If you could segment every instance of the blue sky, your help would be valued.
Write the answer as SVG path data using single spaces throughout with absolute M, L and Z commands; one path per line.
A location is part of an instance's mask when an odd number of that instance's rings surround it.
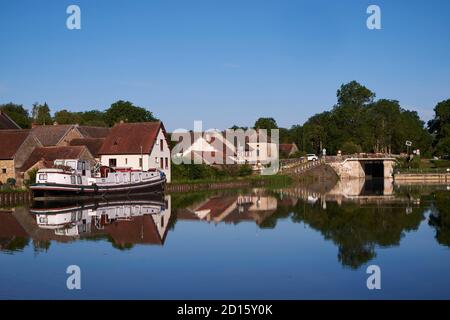
M 0 0 L 0 103 L 13 101 L 30 108 L 33 102 L 48 102 L 53 112 L 65 108 L 75 111 L 106 108 L 117 99 L 129 100 L 150 110 L 163 121 L 168 129 L 183 128 L 192 129 L 194 120 L 204 120 L 204 128 L 225 128 L 234 124 L 251 126 L 259 116 L 273 116 L 282 127 L 300 124 L 315 113 L 330 109 L 336 100 L 336 91 L 342 83 L 357 80 L 375 92 L 378 98 L 398 99 L 404 108 L 416 109 L 425 121 L 432 117 L 434 104 L 450 97 L 450 0 L 418 1 L 405 0 L 373 1 L 347 0 L 343 1 L 179 0 L 126 1 L 104 0 L 86 1 L 66 0 L 12 1 Z M 71 3 L 81 7 L 82 30 L 67 30 L 66 25 L 66 9 Z M 367 7 L 371 4 L 379 5 L 382 13 L 382 30 L 366 29 Z

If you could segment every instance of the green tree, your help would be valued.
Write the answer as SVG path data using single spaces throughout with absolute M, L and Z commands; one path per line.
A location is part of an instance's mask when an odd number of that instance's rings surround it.
M 361 147 L 357 144 L 351 141 L 348 141 L 343 144 L 341 148 L 342 153 L 346 155 L 359 153 L 363 151 L 362 150 Z
M 71 112 L 65 109 L 55 112 L 54 119 L 58 124 L 81 124 L 82 114 L 77 112 Z
M 364 86 L 355 81 L 352 81 L 348 83 L 341 85 L 340 89 L 337 90 L 338 105 L 342 106 L 343 105 L 349 105 L 362 106 L 369 103 L 372 103 L 375 97 L 375 94 Z
M 278 126 L 274 118 L 260 118 L 255 122 L 254 127 L 256 129 L 264 129 L 269 130 L 274 129 L 278 129 Z
M 47 103 L 42 104 L 38 104 L 37 102 L 33 104 L 32 115 L 35 124 L 42 125 L 49 125 L 53 123 L 52 118 L 50 113 L 50 109 Z
M 31 122 L 28 111 L 21 105 L 15 104 L 11 102 L 11 103 L 4 104 L 0 105 L 0 110 L 4 112 L 18 125 L 22 128 L 24 129 L 32 127 L 31 126 Z
M 434 135 L 433 146 L 437 155 L 445 155 L 450 154 L 450 145 L 449 141 L 450 137 L 450 99 L 442 101 L 437 104 L 434 109 L 435 113 L 435 117 L 431 120 L 428 123 L 429 132 Z
M 144 108 L 138 106 L 134 106 L 132 102 L 120 100 L 111 105 L 109 109 L 106 110 L 105 117 L 107 124 L 111 126 L 121 121 L 128 122 L 138 122 L 155 121 L 157 120 L 152 113 Z

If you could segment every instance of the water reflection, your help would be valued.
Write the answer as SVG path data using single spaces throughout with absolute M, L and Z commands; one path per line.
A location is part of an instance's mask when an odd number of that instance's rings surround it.
M 0 211 L 0 250 L 8 253 L 19 252 L 32 243 L 35 251 L 41 252 L 49 250 L 52 241 L 63 242 L 106 239 L 117 249 L 130 249 L 137 244 L 164 245 L 169 230 L 174 229 L 175 224 L 190 221 L 209 224 L 237 225 L 241 223 L 254 223 L 258 228 L 275 230 L 278 222 L 282 220 L 296 224 L 302 224 L 320 233 L 325 241 L 331 241 L 337 248 L 337 259 L 342 266 L 357 269 L 377 256 L 378 248 L 399 246 L 402 238 L 408 233 L 416 231 L 424 219 L 428 219 L 428 225 L 435 229 L 436 239 L 439 244 L 450 247 L 450 193 L 446 188 L 395 186 L 390 180 L 342 180 L 326 192 L 316 191 L 312 186 L 297 186 L 276 190 L 256 189 L 169 195 L 157 197 L 85 203 L 46 204 L 36 205 L 30 209 L 22 208 Z M 302 232 L 303 228 L 298 228 L 298 233 Z
M 166 237 L 171 216 L 170 197 L 154 196 L 143 199 L 111 200 L 102 200 L 84 203 L 38 203 L 30 209 L 22 208 L 16 208 L 9 212 L 5 211 L 0 214 L 0 249 L 9 252 L 20 251 L 29 244 L 28 238 L 32 239 L 36 251 L 48 250 L 51 241 L 68 242 L 80 239 L 93 240 L 104 238 L 111 242 L 114 247 L 120 249 L 130 249 L 136 244 L 148 244 L 163 245 Z

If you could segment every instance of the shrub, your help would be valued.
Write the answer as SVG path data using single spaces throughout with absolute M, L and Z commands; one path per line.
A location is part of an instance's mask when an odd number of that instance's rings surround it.
M 354 154 L 362 152 L 362 150 L 361 146 L 351 141 L 350 141 L 343 143 L 341 150 L 342 154 Z
M 15 187 L 16 183 L 16 179 L 12 178 L 8 178 L 6 182 L 6 184 L 10 186 L 11 187 Z

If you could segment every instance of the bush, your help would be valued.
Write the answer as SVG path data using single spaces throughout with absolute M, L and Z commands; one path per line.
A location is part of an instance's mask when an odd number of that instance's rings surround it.
M 252 175 L 253 171 L 251 166 L 247 164 L 245 164 L 240 166 L 239 165 L 238 174 L 241 177 Z
M 306 156 L 306 152 L 302 151 L 298 151 L 294 153 L 289 156 L 289 158 L 299 158 L 304 157 Z
M 362 151 L 362 150 L 361 146 L 351 141 L 347 141 L 349 142 L 346 142 L 342 145 L 341 150 L 342 154 L 346 155 L 351 154 L 361 153 Z
M 248 176 L 252 174 L 252 170 L 251 166 L 247 164 L 241 165 L 230 165 L 212 166 L 204 164 L 182 164 L 178 165 L 172 165 L 172 175 L 173 181 L 207 180 L 221 180 L 232 177 L 241 177 Z
M 12 178 L 8 178 L 6 182 L 6 184 L 10 186 L 11 187 L 15 187 L 16 183 L 16 179 Z
M 29 178 L 29 179 L 24 182 L 26 186 L 29 186 L 36 183 L 36 178 L 38 170 L 38 168 L 34 168 L 34 169 L 28 171 L 27 174 Z

